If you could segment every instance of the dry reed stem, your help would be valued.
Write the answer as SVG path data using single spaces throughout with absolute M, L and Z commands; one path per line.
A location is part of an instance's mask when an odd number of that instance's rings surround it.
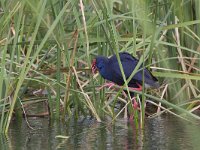
M 108 106 L 106 101 L 105 100 L 104 102 L 106 106 L 107 104 L 107 107 L 106 107 L 111 115 L 112 116 L 114 116 L 113 111 L 112 113 L 112 109 L 109 105 Z M 103 109 L 105 110 L 104 107 Z
M 180 57 L 178 57 L 179 60 L 181 64 L 182 68 L 184 72 L 188 72 L 186 66 L 184 62 L 183 55 L 181 49 L 182 48 L 178 48 L 181 46 L 180 41 L 180 37 L 178 29 L 178 27 L 175 28 L 175 33 L 176 41 L 178 46 L 177 49 Z M 197 96 L 197 94 L 195 90 L 191 81 L 192 80 L 186 79 L 185 79 L 187 84 L 188 84 L 192 92 L 195 97 Z M 189 95 L 191 94 L 189 88 L 187 88 L 187 92 L 190 99 L 191 96 Z M 179 23 L 178 22 L 178 18 L 176 16 L 175 18 L 175 24 Z
M 8 39 L 7 38 L 3 38 L 5 39 L 0 40 L 0 44 L 2 45 L 5 44 Z
M 101 120 L 96 111 L 93 105 L 93 104 L 90 99 L 87 93 L 85 92 L 84 91 L 80 83 L 80 79 L 79 81 L 78 75 L 76 71 L 75 67 L 72 67 L 73 70 L 76 78 L 76 80 L 78 84 L 81 91 L 81 92 L 85 98 L 86 101 L 88 105 L 88 107 L 92 112 L 96 118 L 98 122 L 101 122 Z
M 124 107 L 120 110 L 112 120 L 112 121 L 116 120 L 116 118 L 124 111 L 122 110 L 126 110 L 128 105 L 130 102 L 129 100 Z M 127 117 L 126 115 L 125 117 Z
M 71 69 L 69 69 L 69 70 L 66 82 L 66 92 L 64 98 L 64 115 L 66 112 L 66 106 L 69 99 L 69 91 L 70 85 L 71 73 Z M 70 68 L 72 67 L 74 63 L 74 59 L 77 47 L 78 36 L 78 32 L 77 29 L 74 33 L 73 38 L 71 39 L 75 38 L 74 47 L 71 55 L 70 64 Z M 69 48 L 71 44 L 71 41 L 68 46 Z
M 190 71 L 195 67 L 193 67 L 196 61 L 196 57 L 197 58 L 200 56 L 197 54 L 195 54 L 192 60 L 189 68 L 188 67 L 188 72 L 192 72 Z M 197 49 L 197 52 L 200 52 L 200 44 Z
M 184 84 L 182 87 L 176 94 L 172 99 L 172 100 L 176 98 L 180 95 L 181 95 L 184 90 L 188 87 L 188 84 Z
M 188 75 L 200 76 L 199 74 L 191 73 L 178 70 L 171 69 L 167 68 L 155 67 L 149 67 L 153 69 L 154 69 L 154 68 L 158 70 L 168 71 L 173 72 L 180 73 Z
M 195 107 L 188 112 L 192 112 L 191 113 L 194 111 L 200 108 L 200 105 L 199 105 Z
M 193 70 L 199 71 L 200 73 L 200 68 L 195 67 L 197 66 L 192 66 L 191 64 L 187 63 L 185 63 L 187 66 Z M 192 71 L 188 69 L 188 72 L 190 72 Z
M 21 101 L 19 101 L 21 105 L 22 110 L 24 114 L 24 117 L 28 127 L 33 130 L 35 129 L 30 125 L 30 124 L 27 118 L 27 116 L 25 110 Z
M 164 110 L 160 111 L 159 115 L 158 113 L 154 113 L 153 115 L 149 115 L 148 118 L 153 118 L 158 116 L 165 112 L 168 112 L 173 115 L 180 118 L 188 121 L 191 122 L 191 121 L 175 113 L 171 111 L 169 110 L 171 109 L 168 109 L 162 106 L 159 107 L 162 107 L 160 108 Z M 145 100 L 148 102 L 158 107 L 159 105 L 156 103 L 150 100 Z
M 88 57 L 89 55 L 89 41 L 87 32 L 87 28 L 85 16 L 84 11 L 84 6 L 82 0 L 80 0 L 80 5 L 82 16 L 84 29 L 86 41 L 86 51 Z
M 161 98 L 162 100 L 167 90 L 168 86 L 168 84 L 166 84 L 161 96 Z M 157 110 L 157 113 L 159 113 L 161 109 L 161 102 L 159 102 Z

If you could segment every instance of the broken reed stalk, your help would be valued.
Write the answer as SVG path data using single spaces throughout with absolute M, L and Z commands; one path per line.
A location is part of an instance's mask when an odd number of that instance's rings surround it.
M 66 90 L 64 100 L 64 110 L 62 118 L 64 119 L 67 109 L 66 111 L 67 108 L 70 113 L 70 110 L 68 107 L 69 95 L 70 84 L 71 74 L 71 69 L 69 69 L 68 75 L 66 81 Z M 70 68 L 74 65 L 74 61 L 75 55 L 77 48 L 78 35 L 78 31 L 77 30 L 74 32 L 73 39 L 75 39 L 74 46 L 71 56 L 70 61 L 70 65 L 69 63 Z M 69 46 L 70 48 L 71 43 L 70 41 L 68 48 Z

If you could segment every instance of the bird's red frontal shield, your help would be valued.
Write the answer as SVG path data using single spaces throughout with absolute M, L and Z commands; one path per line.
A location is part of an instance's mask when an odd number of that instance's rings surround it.
M 96 63 L 96 59 L 93 59 L 92 63 L 92 67 L 91 70 L 92 68 L 92 72 L 94 75 L 97 71 Z

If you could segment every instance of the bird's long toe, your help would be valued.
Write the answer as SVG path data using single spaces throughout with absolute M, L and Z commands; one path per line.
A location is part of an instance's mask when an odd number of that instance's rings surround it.
M 134 87 L 133 89 L 133 87 L 129 87 L 129 89 L 136 91 L 142 91 L 142 86 L 140 84 L 136 83 L 138 87 Z
M 108 89 L 113 88 L 111 87 L 115 86 L 115 83 L 111 82 L 108 82 L 106 83 L 97 89 L 100 90 L 104 88 L 104 87 L 108 87 Z

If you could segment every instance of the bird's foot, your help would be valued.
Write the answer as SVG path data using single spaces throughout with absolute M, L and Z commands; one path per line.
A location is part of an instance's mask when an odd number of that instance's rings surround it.
M 115 85 L 116 84 L 112 82 L 108 82 L 106 83 L 97 89 L 100 90 L 104 88 L 104 87 L 108 87 L 108 89 L 109 89 Z
M 136 88 L 129 87 L 129 89 L 136 91 L 142 91 L 142 86 L 140 84 L 136 83 L 138 87 Z

